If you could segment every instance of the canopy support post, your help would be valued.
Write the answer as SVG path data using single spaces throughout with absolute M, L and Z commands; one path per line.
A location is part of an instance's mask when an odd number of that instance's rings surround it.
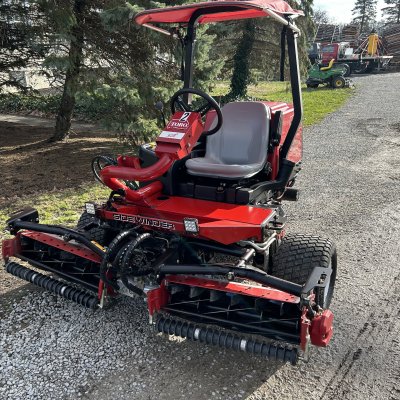
M 285 68 L 286 48 L 286 38 L 287 28 L 285 25 L 282 29 L 281 34 L 281 40 L 280 47 L 281 45 L 280 64 L 280 80 L 282 83 L 285 79 Z
M 185 42 L 185 54 L 184 77 L 184 88 L 192 88 L 193 86 L 194 53 L 195 49 L 196 35 L 196 25 L 198 16 L 196 15 L 197 13 L 195 12 L 189 22 L 187 30 L 187 34 L 184 40 Z M 184 100 L 187 104 L 190 104 L 192 100 L 192 94 L 183 94 Z
M 283 159 L 287 158 L 291 146 L 301 122 L 303 114 L 303 106 L 301 90 L 301 84 L 299 62 L 298 55 L 297 40 L 298 34 L 291 29 L 287 29 L 287 37 L 288 53 L 290 72 L 292 94 L 294 110 L 294 116 L 286 138 L 281 149 L 280 156 L 281 164 Z

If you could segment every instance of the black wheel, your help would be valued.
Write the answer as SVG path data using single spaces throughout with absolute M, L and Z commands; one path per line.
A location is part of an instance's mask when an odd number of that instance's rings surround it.
M 91 241 L 94 241 L 103 246 L 106 242 L 106 231 L 101 228 L 96 226 L 92 226 L 97 220 L 95 216 L 87 213 L 85 210 L 80 217 L 77 224 L 77 229 L 84 233 Z
M 312 84 L 308 83 L 307 86 L 307 88 L 318 88 L 319 84 Z
M 339 76 L 338 77 L 334 77 L 332 80 L 332 87 L 336 89 L 343 88 L 345 87 L 346 83 L 346 82 L 344 78 L 345 77 Z
M 324 309 L 329 308 L 333 295 L 336 277 L 337 265 L 337 259 L 336 248 L 334 244 L 331 240 L 317 236 L 301 234 L 287 234 L 283 239 L 272 259 L 272 265 L 270 269 L 270 274 L 279 278 L 303 285 L 306 281 L 315 267 L 322 267 L 332 269 L 332 273 L 325 289 L 321 288 L 316 288 L 315 299 L 316 303 Z
M 365 63 L 359 63 L 354 67 L 353 68 L 353 72 L 357 74 L 362 74 L 366 72 L 368 67 L 369 66 Z
M 341 65 L 345 70 L 344 77 L 348 77 L 350 76 L 352 71 L 351 70 L 350 66 L 347 64 L 341 64 Z
M 378 67 L 379 63 L 371 62 L 370 62 L 366 68 L 365 72 L 367 73 L 371 73 L 376 72 L 376 71 Z

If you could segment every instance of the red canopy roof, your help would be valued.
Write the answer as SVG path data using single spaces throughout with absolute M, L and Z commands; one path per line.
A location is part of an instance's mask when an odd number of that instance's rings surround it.
M 212 0 L 207 2 L 202 2 L 179 6 L 146 10 L 137 14 L 134 19 L 138 25 L 160 23 L 188 23 L 193 13 L 199 9 L 216 8 L 221 8 L 221 12 L 216 11 L 212 13 L 201 16 L 198 20 L 200 24 L 240 19 L 272 16 L 278 19 L 287 16 L 296 16 L 303 15 L 302 11 L 292 9 L 289 4 L 282 0 Z M 230 7 L 229 11 L 222 11 L 224 7 Z M 232 11 L 231 7 L 238 8 Z

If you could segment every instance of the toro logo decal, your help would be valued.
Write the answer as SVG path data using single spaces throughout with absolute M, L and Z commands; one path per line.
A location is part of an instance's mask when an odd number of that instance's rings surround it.
M 188 120 L 191 114 L 191 112 L 184 112 L 180 119 L 178 120 L 176 119 L 169 122 L 167 126 L 167 129 L 172 129 L 185 130 L 189 128 L 189 124 Z
M 169 222 L 157 219 L 150 218 L 133 215 L 115 214 L 114 213 L 113 218 L 115 221 L 126 222 L 140 225 L 144 225 L 152 227 L 170 230 L 175 230 L 175 225 Z

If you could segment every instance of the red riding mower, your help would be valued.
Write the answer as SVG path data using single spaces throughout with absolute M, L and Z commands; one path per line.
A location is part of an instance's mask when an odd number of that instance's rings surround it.
M 302 146 L 302 104 L 297 47 L 298 30 L 294 18 L 303 15 L 281 0 L 219 0 L 145 11 L 135 15 L 137 23 L 162 33 L 175 36 L 179 30 L 186 29 L 184 85 L 171 99 L 172 118 L 158 137 L 155 146 L 142 145 L 138 157 L 119 156 L 115 159 L 103 156 L 96 159 L 98 176 L 112 191 L 106 204 L 88 203 L 76 229 L 40 224 L 38 212 L 31 208 L 17 212 L 7 221 L 8 229 L 16 237 L 3 241 L 3 256 L 7 272 L 87 307 L 98 308 L 119 295 L 146 298 L 151 322 L 157 331 L 204 343 L 256 354 L 267 358 L 295 364 L 300 356 L 306 355 L 309 344 L 326 347 L 332 336 L 333 315 L 328 309 L 333 294 L 336 271 L 336 250 L 331 240 L 302 234 L 285 234 L 286 217 L 281 205 L 284 200 L 297 200 L 297 190 L 292 187 L 301 168 Z M 194 46 L 198 24 L 267 16 L 282 24 L 281 76 L 282 80 L 287 46 L 292 88 L 293 105 L 281 102 L 231 102 L 222 107 L 206 93 L 192 88 Z M 194 107 L 191 100 L 193 94 L 202 98 L 202 104 Z M 35 269 L 20 265 L 15 258 L 25 261 Z M 45 270 L 58 278 L 38 273 L 37 269 Z

